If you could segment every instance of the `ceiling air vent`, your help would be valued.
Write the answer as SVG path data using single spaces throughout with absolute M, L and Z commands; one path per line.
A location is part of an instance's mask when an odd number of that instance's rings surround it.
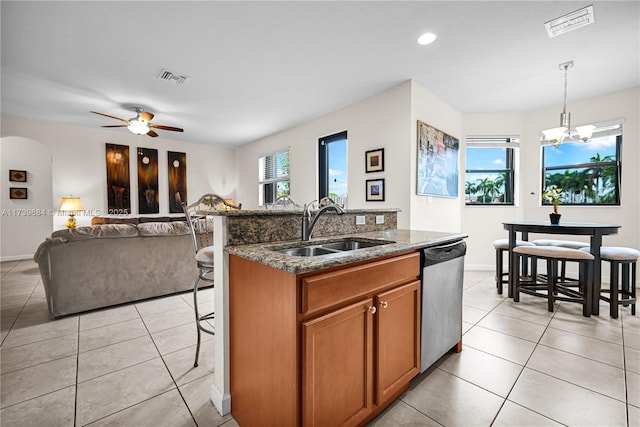
M 179 74 L 165 69 L 163 69 L 158 76 L 158 78 L 162 80 L 180 85 L 184 83 L 188 78 L 188 76 Z
M 580 9 L 547 22 L 544 24 L 550 38 L 560 35 L 565 33 L 585 26 L 595 22 L 593 4 L 586 7 L 581 9 Z

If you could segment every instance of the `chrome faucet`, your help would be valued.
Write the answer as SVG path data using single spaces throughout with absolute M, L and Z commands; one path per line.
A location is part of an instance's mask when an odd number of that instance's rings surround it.
M 346 211 L 338 205 L 334 203 L 324 206 L 318 210 L 312 220 L 311 216 L 310 207 L 316 201 L 314 200 L 308 204 L 305 204 L 304 209 L 302 221 L 302 240 L 307 241 L 310 239 L 314 227 L 319 217 L 325 212 L 329 210 L 334 210 L 337 214 L 341 215 L 346 213 Z

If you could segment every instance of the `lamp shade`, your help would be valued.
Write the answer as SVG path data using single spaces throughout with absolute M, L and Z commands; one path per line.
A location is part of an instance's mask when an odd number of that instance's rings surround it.
M 586 125 L 582 126 L 577 126 L 576 129 L 579 134 L 581 140 L 586 142 L 587 141 L 591 138 L 596 127 L 593 125 Z
M 70 196 L 62 197 L 60 205 L 58 209 L 60 211 L 68 211 L 72 212 L 84 210 L 84 208 L 79 197 Z
M 561 142 L 564 138 L 568 129 L 565 127 L 558 127 L 551 129 L 543 130 L 544 137 L 546 141 L 555 142 Z

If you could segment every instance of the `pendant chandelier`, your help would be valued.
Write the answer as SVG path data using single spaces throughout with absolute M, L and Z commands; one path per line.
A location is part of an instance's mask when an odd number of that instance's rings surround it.
M 558 147 L 563 142 L 587 142 L 591 139 L 595 126 L 591 125 L 579 126 L 572 130 L 570 124 L 570 114 L 566 110 L 567 88 L 567 73 L 568 69 L 573 67 L 573 61 L 569 61 L 564 63 L 559 64 L 559 69 L 564 71 L 564 91 L 563 110 L 560 116 L 560 126 L 555 128 L 544 130 L 541 132 L 543 133 L 542 144 L 551 143 L 554 147 Z

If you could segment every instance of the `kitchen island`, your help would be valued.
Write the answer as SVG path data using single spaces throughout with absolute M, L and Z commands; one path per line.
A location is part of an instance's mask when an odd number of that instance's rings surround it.
M 224 251 L 228 256 L 228 273 L 231 412 L 241 426 L 294 426 L 363 425 L 391 404 L 408 386 L 410 380 L 420 372 L 420 249 L 459 241 L 465 238 L 465 234 L 391 229 L 378 231 L 328 236 L 304 242 L 293 241 L 227 246 Z M 280 252 L 285 249 L 320 245 L 327 247 L 346 240 L 381 244 L 354 250 L 341 251 L 317 256 L 294 256 Z

